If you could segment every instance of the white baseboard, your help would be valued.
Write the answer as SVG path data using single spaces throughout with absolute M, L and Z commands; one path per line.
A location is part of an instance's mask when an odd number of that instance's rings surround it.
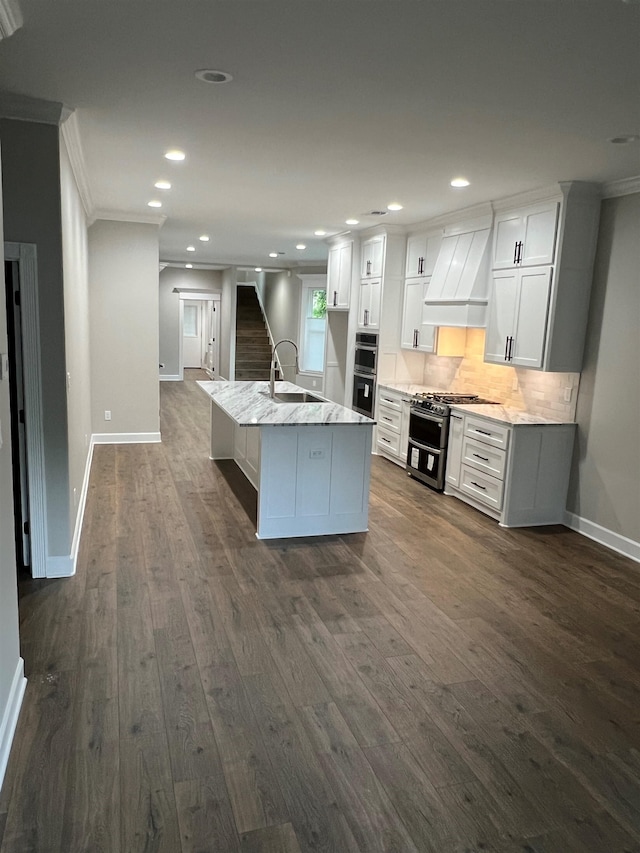
M 93 454 L 94 442 L 92 438 L 86 460 L 84 475 L 76 517 L 75 525 L 71 548 L 71 559 L 73 567 L 73 573 L 75 575 L 77 559 L 87 497 Z
M 640 543 L 612 531 L 566 510 L 563 524 L 571 529 L 635 561 L 640 563 Z
M 17 724 L 27 681 L 24 675 L 24 659 L 19 658 L 12 683 L 8 699 L 0 723 L 0 789 L 2 785 Z
M 118 433 L 92 434 L 92 444 L 116 444 L 139 443 L 161 443 L 161 436 L 160 432 L 154 432 L 152 433 Z
M 175 375 L 159 375 L 159 380 L 162 381 L 182 381 L 183 379 L 182 375 L 177 374 Z

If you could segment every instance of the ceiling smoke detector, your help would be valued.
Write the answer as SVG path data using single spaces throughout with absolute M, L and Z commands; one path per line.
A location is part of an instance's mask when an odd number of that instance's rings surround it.
M 213 83 L 218 84 L 230 82 L 233 78 L 231 74 L 220 70 L 208 69 L 202 69 L 195 72 L 195 77 L 201 81 L 208 83 Z

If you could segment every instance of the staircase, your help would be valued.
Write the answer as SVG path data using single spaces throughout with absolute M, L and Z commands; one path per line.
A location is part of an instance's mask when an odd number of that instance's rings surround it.
M 266 325 L 254 285 L 237 285 L 236 339 L 235 379 L 240 381 L 259 380 L 269 380 L 270 366 L 272 350 Z M 275 378 L 280 378 L 277 370 Z

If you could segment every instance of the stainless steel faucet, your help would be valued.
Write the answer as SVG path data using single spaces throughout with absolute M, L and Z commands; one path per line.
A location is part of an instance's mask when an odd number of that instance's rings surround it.
M 295 348 L 295 369 L 296 375 L 299 371 L 298 360 L 298 348 L 295 342 L 290 339 L 282 339 L 274 345 L 270 369 L 270 386 L 269 393 L 271 398 L 274 398 L 275 394 L 275 381 L 276 359 L 276 351 L 279 345 L 283 343 L 289 343 Z

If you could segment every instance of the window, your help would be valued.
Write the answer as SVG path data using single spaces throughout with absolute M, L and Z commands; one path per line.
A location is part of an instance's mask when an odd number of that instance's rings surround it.
M 183 308 L 183 333 L 185 337 L 199 337 L 198 320 L 198 306 L 185 304 Z
M 326 288 L 309 283 L 303 283 L 301 302 L 300 354 L 299 361 L 301 372 L 323 372 L 327 305 L 326 300 Z

